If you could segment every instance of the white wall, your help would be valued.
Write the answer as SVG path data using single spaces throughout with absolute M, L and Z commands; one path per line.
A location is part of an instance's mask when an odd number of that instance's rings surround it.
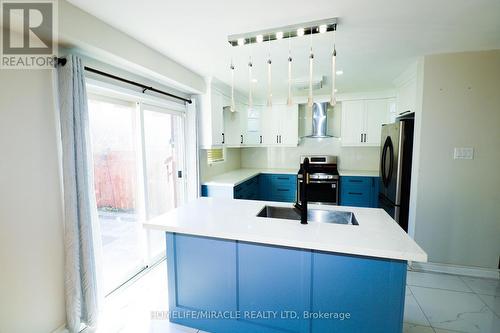
M 57 143 L 58 137 L 54 111 L 51 70 L 0 70 L 0 186 L 0 332 L 30 332 L 50 333 L 65 324 L 64 296 L 64 271 L 62 211 Z M 59 8 L 59 32 L 64 46 L 101 61 L 148 78 L 152 81 L 167 85 L 187 93 L 201 93 L 205 91 L 204 79 L 175 62 L 66 2 L 61 0 Z
M 182 91 L 193 93 L 204 93 L 206 88 L 204 79 L 199 75 L 160 53 L 156 51 L 89 14 L 76 7 L 64 0 L 60 0 L 58 9 L 59 25 L 59 38 L 63 46 L 67 48 L 76 47 L 79 52 L 121 68 L 125 69 Z
M 431 262 L 490 268 L 497 268 L 500 252 L 500 158 L 500 50 L 494 51 L 474 52 L 426 56 L 424 60 L 423 93 L 421 127 L 420 158 L 416 207 L 415 238 L 428 254 Z M 453 160 L 453 147 L 474 147 L 475 155 L 473 160 Z
M 0 332 L 39 332 L 44 333 L 53 331 L 65 322 L 64 302 L 63 237 L 62 210 L 58 163 L 57 136 L 50 70 L 0 70 L 0 147 L 1 155 L 0 170 Z
M 217 162 L 209 165 L 207 162 L 207 150 L 203 149 L 199 149 L 199 163 L 200 181 L 204 182 L 217 175 L 241 168 L 241 150 L 238 148 L 229 148 L 225 149 L 224 162 Z

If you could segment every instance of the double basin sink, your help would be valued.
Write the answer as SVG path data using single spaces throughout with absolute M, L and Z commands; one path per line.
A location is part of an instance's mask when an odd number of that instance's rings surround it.
M 311 222 L 317 222 L 350 225 L 359 225 L 357 220 L 352 212 L 330 210 L 314 209 L 308 209 L 308 215 L 307 220 Z M 265 205 L 257 215 L 257 217 L 261 217 L 283 219 L 296 221 L 301 219 L 301 213 L 299 209 L 292 207 L 287 207 L 269 206 Z

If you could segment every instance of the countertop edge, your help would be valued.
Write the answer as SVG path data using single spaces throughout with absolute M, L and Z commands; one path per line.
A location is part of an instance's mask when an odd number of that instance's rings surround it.
M 266 168 L 260 169 L 244 168 L 234 170 L 218 175 L 213 178 L 222 177 L 228 175 L 232 173 L 243 172 L 250 172 L 246 174 L 239 177 L 235 175 L 235 180 L 220 180 L 214 179 L 201 182 L 201 185 L 210 186 L 225 186 L 232 187 L 237 186 L 246 181 L 260 174 L 285 174 L 296 175 L 298 171 L 294 171 L 287 169 L 278 169 Z
M 160 230 L 161 231 L 197 236 L 217 238 L 231 240 L 243 241 L 261 244 L 281 246 L 304 249 L 351 255 L 376 258 L 407 261 L 428 262 L 428 255 L 424 253 L 415 254 L 403 253 L 395 253 L 392 251 L 387 251 L 384 253 L 379 250 L 363 249 L 355 250 L 332 246 L 319 246 L 316 244 L 309 244 L 305 243 L 299 244 L 290 241 L 277 239 L 269 240 L 264 240 L 256 237 L 236 235 L 228 233 L 209 233 L 198 231 L 186 230 L 180 228 L 144 222 L 142 226 L 148 229 Z

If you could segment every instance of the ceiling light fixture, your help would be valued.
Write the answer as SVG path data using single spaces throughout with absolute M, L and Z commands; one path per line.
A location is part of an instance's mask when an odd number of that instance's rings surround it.
M 337 74 L 335 75 L 340 76 L 344 74 L 343 70 L 338 70 L 334 72 Z
M 288 38 L 300 37 L 306 35 L 310 35 L 335 31 L 337 26 L 337 18 L 326 19 L 286 26 L 278 27 L 270 29 L 232 35 L 228 35 L 228 42 L 233 46 L 241 46 L 246 44 L 261 43 L 264 41 L 270 41 Z

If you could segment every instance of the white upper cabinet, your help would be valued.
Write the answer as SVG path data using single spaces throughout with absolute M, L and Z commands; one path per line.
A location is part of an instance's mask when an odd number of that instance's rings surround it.
M 406 112 L 415 112 L 416 99 L 417 85 L 416 77 L 411 77 L 406 81 L 402 83 L 398 86 L 397 107 L 397 113 L 400 115 Z
M 260 107 L 254 107 L 250 109 L 249 107 L 245 105 L 244 108 L 242 120 L 243 138 L 243 145 L 248 146 L 256 146 L 262 144 L 261 115 L 261 111 L 262 111 Z
M 273 105 L 271 108 L 267 107 L 263 107 L 261 112 L 262 144 L 269 146 L 298 146 L 298 105 L 289 106 L 285 105 Z
M 389 121 L 390 108 L 392 101 L 391 99 L 375 99 L 371 100 L 342 101 L 341 141 L 343 146 L 380 146 L 381 134 L 381 126 Z
M 230 111 L 231 100 L 227 93 L 223 93 L 224 89 L 220 89 L 218 85 L 216 86 L 209 80 L 207 84 L 207 93 L 200 97 L 199 130 L 200 147 L 204 149 L 227 147 L 249 147 L 272 146 L 298 146 L 298 105 L 289 106 L 285 105 L 275 105 L 271 107 L 256 105 L 251 108 L 243 102 L 242 96 L 237 97 L 235 113 Z
M 362 99 L 358 101 L 343 101 L 342 104 L 341 136 L 341 141 L 343 146 L 354 146 L 361 145 L 363 141 L 364 128 L 365 122 L 365 103 Z
M 389 100 L 385 99 L 380 99 L 376 100 L 366 100 L 365 103 L 366 116 L 365 117 L 365 131 L 364 144 L 372 146 L 380 146 L 381 142 L 381 132 L 382 124 L 388 123 L 390 110 Z
M 224 145 L 230 147 L 236 147 L 240 145 L 241 137 L 242 133 L 241 126 L 241 120 L 242 112 L 231 112 L 229 108 L 225 108 L 223 113 L 224 115 L 224 125 L 225 133 L 224 131 L 225 140 Z
M 283 105 L 281 110 L 280 129 L 280 139 L 279 137 L 280 144 L 290 146 L 298 146 L 298 105 L 286 106 L 288 105 Z
M 222 147 L 225 143 L 225 139 L 223 115 L 224 101 L 223 94 L 216 89 L 209 85 L 207 93 L 201 97 L 201 104 L 199 117 L 200 145 L 201 148 L 213 148 Z

